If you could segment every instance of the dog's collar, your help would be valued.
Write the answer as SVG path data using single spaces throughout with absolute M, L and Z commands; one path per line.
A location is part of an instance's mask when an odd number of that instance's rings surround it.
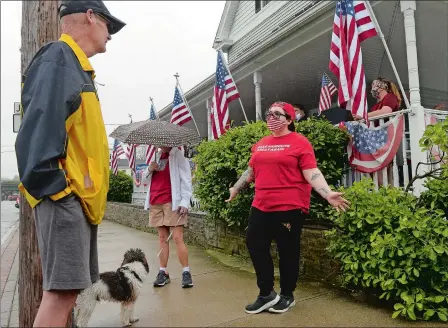
M 141 283 L 142 281 L 142 280 L 136 272 L 127 267 L 124 267 L 122 268 L 132 273 L 136 279 L 140 281 Z

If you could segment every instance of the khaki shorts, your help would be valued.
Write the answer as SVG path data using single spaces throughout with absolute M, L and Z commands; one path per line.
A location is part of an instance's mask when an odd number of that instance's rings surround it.
M 179 214 L 172 211 L 172 203 L 165 203 L 167 204 L 153 205 L 150 206 L 149 215 L 149 225 L 152 227 L 156 227 L 165 226 L 170 227 L 179 226 L 183 226 L 187 225 L 187 215 L 184 215 L 179 221 Z

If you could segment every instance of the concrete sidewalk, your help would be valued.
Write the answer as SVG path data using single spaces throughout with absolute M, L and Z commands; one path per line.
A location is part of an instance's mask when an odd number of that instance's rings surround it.
M 19 242 L 19 234 L 18 223 L 13 225 L 3 241 L 1 248 L 1 285 L 0 289 L 1 299 L 1 327 L 17 327 L 19 316 L 18 311 L 19 307 L 18 296 L 18 290 L 19 258 L 18 254 Z
M 253 326 L 276 327 L 294 326 L 335 327 L 440 327 L 445 326 L 441 324 L 422 322 L 415 323 L 402 320 L 391 319 L 391 312 L 358 302 L 340 291 L 326 288 L 318 284 L 309 282 L 301 282 L 295 293 L 297 305 L 289 311 L 281 315 L 268 313 L 249 315 L 244 312 L 245 305 L 253 301 L 257 295 L 256 280 L 253 274 L 224 266 L 211 257 L 202 249 L 190 246 L 189 251 L 190 265 L 195 286 L 190 289 L 181 289 L 181 267 L 177 259 L 174 245 L 171 243 L 169 269 L 172 282 L 165 287 L 156 289 L 151 286 L 158 270 L 158 260 L 154 265 L 135 308 L 135 314 L 140 320 L 134 327 L 164 326 L 168 327 L 177 326 L 222 326 L 245 327 Z M 129 248 L 141 248 L 146 254 L 150 265 L 155 261 L 158 250 L 158 240 L 157 236 L 119 225 L 105 220 L 99 227 L 99 258 L 101 271 L 116 270 L 121 263 L 124 252 Z M 120 304 L 102 303 L 97 305 L 89 324 L 92 327 L 120 327 Z

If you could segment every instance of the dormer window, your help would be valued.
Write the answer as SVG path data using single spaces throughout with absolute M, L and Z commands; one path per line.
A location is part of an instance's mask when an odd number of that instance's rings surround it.
M 255 12 L 257 13 L 263 8 L 270 2 L 272 1 L 269 0 L 255 0 Z

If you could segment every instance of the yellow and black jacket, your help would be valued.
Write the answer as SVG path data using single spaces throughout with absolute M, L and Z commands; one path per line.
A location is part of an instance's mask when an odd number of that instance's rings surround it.
M 72 193 L 78 196 L 88 219 L 92 224 L 100 224 L 104 215 L 109 185 L 109 147 L 100 105 L 94 82 L 94 71 L 86 55 L 69 35 L 63 34 L 59 41 L 50 43 L 41 48 L 32 60 L 22 79 L 22 121 L 15 145 L 20 181 L 19 189 L 24 193 L 33 209 L 43 198 L 48 197 L 56 201 Z

